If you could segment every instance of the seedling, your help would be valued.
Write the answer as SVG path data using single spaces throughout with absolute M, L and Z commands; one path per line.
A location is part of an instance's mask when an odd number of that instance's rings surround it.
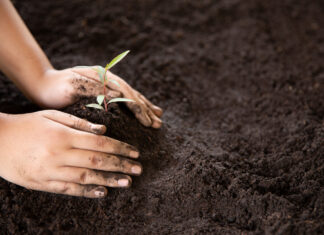
M 104 109 L 107 113 L 108 109 L 108 104 L 116 102 L 135 102 L 134 100 L 125 98 L 116 98 L 109 100 L 106 94 L 106 86 L 108 82 L 110 82 L 114 83 L 118 86 L 120 86 L 118 82 L 112 79 L 108 79 L 107 75 L 107 71 L 110 69 L 124 58 L 129 52 L 129 50 L 124 52 L 117 56 L 107 64 L 104 69 L 102 66 L 100 66 L 90 67 L 98 73 L 103 88 L 102 93 L 104 94 L 101 94 L 96 97 L 97 103 L 87 104 L 86 107 L 94 108 L 103 110 Z

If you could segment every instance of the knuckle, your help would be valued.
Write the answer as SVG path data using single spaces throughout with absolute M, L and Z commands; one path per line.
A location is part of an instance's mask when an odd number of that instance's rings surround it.
M 55 182 L 50 182 L 50 183 L 46 185 L 42 185 L 44 186 L 40 188 L 47 190 L 45 191 L 47 191 L 60 194 L 69 194 L 69 193 L 71 190 L 71 188 L 68 182 L 61 183 Z
M 31 179 L 26 179 L 26 181 L 25 185 L 22 186 L 26 188 L 26 189 L 33 190 L 49 191 L 50 193 L 51 189 L 48 185 L 47 185 L 44 183 L 36 182 Z
M 54 143 L 57 143 L 66 144 L 69 142 L 67 141 L 61 141 L 63 140 L 67 140 L 68 134 L 66 130 L 62 129 L 63 130 L 55 130 L 55 134 L 54 132 L 53 136 L 54 134 L 53 139 Z
M 106 137 L 100 136 L 96 136 L 96 145 L 101 148 L 104 147 L 107 141 Z
M 66 130 L 63 128 L 57 128 L 57 126 L 52 126 L 48 128 L 47 128 L 44 130 L 46 134 L 50 141 L 54 143 L 58 143 L 62 142 L 62 139 L 65 139 L 67 136 L 67 130 Z
M 124 172 L 125 171 L 130 167 L 127 167 L 131 164 L 128 163 L 128 160 L 122 159 L 120 159 L 119 166 L 120 169 L 122 169 L 120 170 Z
M 79 129 L 85 129 L 89 127 L 88 123 L 84 120 L 78 118 L 74 121 L 73 126 L 74 128 Z
M 77 119 L 73 121 L 73 127 L 79 129 L 82 125 L 81 121 L 79 120 L 81 119 Z
M 82 189 L 83 187 L 77 184 L 70 184 L 68 191 L 67 189 L 67 194 L 77 196 L 83 196 Z
M 60 159 L 61 154 L 59 152 L 56 148 L 53 148 L 49 147 L 44 150 L 44 154 L 40 157 L 38 158 L 41 162 L 43 164 L 57 164 L 57 160 Z M 41 166 L 38 167 L 40 173 L 41 172 L 44 170 L 44 168 L 43 170 Z M 36 163 L 34 166 L 36 167 Z M 35 162 L 37 161 L 36 159 Z
M 122 168 L 123 166 L 123 160 L 118 157 L 116 157 L 114 161 L 114 166 L 115 164 L 116 168 Z
M 107 185 L 112 185 L 116 184 L 118 179 L 117 180 L 115 176 L 114 178 L 114 174 L 110 174 L 112 173 L 105 175 L 105 178 Z
M 136 103 L 130 102 L 132 103 L 128 103 L 128 107 L 136 114 L 141 114 L 142 111 L 140 105 L 139 105 Z
M 145 102 L 141 99 L 139 99 L 138 101 L 143 107 L 147 107 L 146 106 Z
M 111 156 L 112 165 L 114 169 L 121 170 L 123 170 L 125 167 L 124 160 L 123 160 L 116 156 Z
M 116 142 L 115 146 L 114 147 L 115 151 L 118 152 L 118 153 L 124 155 L 122 154 L 127 154 L 131 149 L 130 145 L 126 143 L 122 142 Z
M 85 184 L 87 183 L 89 179 L 91 174 L 89 170 L 86 170 L 82 172 L 81 173 L 79 176 L 79 181 L 81 184 Z
M 70 189 L 70 187 L 69 187 L 67 182 L 65 182 L 59 190 L 59 193 L 64 194 L 66 194 Z
M 89 159 L 91 166 L 93 166 L 95 168 L 100 168 L 102 167 L 104 162 L 104 158 L 101 156 L 99 156 L 95 154 L 94 154 L 90 156 Z

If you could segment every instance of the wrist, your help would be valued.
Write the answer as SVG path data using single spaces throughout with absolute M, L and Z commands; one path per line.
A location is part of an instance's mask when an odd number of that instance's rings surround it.
M 31 70 L 26 69 L 22 70 L 25 72 L 17 73 L 17 75 L 15 75 L 19 78 L 13 79 L 12 79 L 20 90 L 24 93 L 25 96 L 33 102 L 40 105 L 42 97 L 42 93 L 48 82 L 46 78 L 49 71 L 54 70 L 51 66 L 47 66 L 45 67 L 40 69 L 34 70 L 36 69 L 29 69 Z
M 37 94 L 34 100 L 35 103 L 44 108 L 55 108 L 55 109 L 64 107 L 71 103 L 72 98 L 71 97 L 72 92 L 72 88 L 70 80 L 71 80 L 71 75 L 68 70 L 57 70 L 53 68 L 46 70 L 40 80 L 40 85 L 39 83 Z
M 45 70 L 44 70 L 37 80 L 38 80 L 37 89 L 35 89 L 33 100 L 36 104 L 42 107 L 46 107 L 49 105 L 47 105 L 50 93 L 50 89 L 52 88 L 53 90 L 55 87 L 55 81 L 53 81 L 55 77 L 56 72 L 59 72 L 53 68 L 49 68 Z

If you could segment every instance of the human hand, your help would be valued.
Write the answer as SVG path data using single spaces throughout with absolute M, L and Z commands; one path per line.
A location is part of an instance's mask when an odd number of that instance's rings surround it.
M 70 195 L 94 198 L 104 197 L 107 193 L 107 189 L 103 186 L 114 187 L 129 187 L 132 181 L 130 175 L 139 175 L 142 171 L 141 165 L 137 162 L 128 158 L 135 159 L 139 157 L 139 153 L 133 146 L 101 135 L 106 131 L 105 126 L 93 124 L 87 121 L 62 112 L 51 110 L 19 115 L 12 115 L 0 114 L 0 128 L 1 126 L 0 139 L 1 146 L 0 155 L 0 176 L 9 181 L 30 189 Z
M 101 92 L 101 84 L 98 74 L 91 67 L 85 68 L 73 68 L 62 70 L 54 70 L 48 59 L 28 30 L 14 8 L 10 1 L 0 1 L 0 26 L 1 30 L 0 39 L 0 70 L 6 74 L 17 86 L 25 95 L 36 103 L 47 108 L 61 108 L 74 103 L 76 99 L 82 96 L 98 96 Z M 114 98 L 120 96 L 134 100 L 134 102 L 126 104 L 133 112 L 140 122 L 147 127 L 160 128 L 162 123 L 160 119 L 163 110 L 152 104 L 143 96 L 138 92 L 130 87 L 124 80 L 108 71 L 108 79 L 112 78 L 119 83 L 119 86 L 110 82 L 107 85 L 108 94 L 103 94 Z
M 34 101 L 40 105 L 47 108 L 61 108 L 74 103 L 79 98 L 83 96 L 96 96 L 102 93 L 102 85 L 98 73 L 90 67 L 86 68 L 75 67 L 63 70 L 57 70 L 51 69 L 46 72 L 42 81 L 39 85 L 41 88 Z M 162 109 L 154 105 L 141 94 L 126 83 L 123 79 L 108 71 L 107 74 L 108 80 L 112 79 L 118 83 L 108 82 L 107 87 L 107 95 L 112 98 L 121 97 L 128 98 L 133 100 L 136 102 L 127 102 L 126 104 L 129 109 L 134 113 L 136 117 L 144 126 L 156 128 L 160 128 L 162 124 L 161 117 L 163 112 Z

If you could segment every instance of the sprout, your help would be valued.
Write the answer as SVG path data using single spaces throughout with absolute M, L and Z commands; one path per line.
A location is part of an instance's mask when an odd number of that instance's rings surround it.
M 106 74 L 109 69 L 110 69 L 124 58 L 130 51 L 128 50 L 124 52 L 117 56 L 107 64 L 105 68 L 102 68 L 104 67 L 98 65 L 91 68 L 98 73 L 101 82 L 103 86 L 103 94 L 98 95 L 96 101 L 97 99 L 97 103 L 87 104 L 86 107 L 94 108 L 103 110 L 104 108 L 107 113 L 108 109 L 108 104 L 116 102 L 135 102 L 134 100 L 125 98 L 116 98 L 109 100 L 106 94 L 106 85 L 108 82 L 112 82 L 118 86 L 121 86 L 120 85 L 117 81 L 112 79 L 108 79 Z M 78 66 L 81 67 L 88 67 L 86 66 Z
M 104 109 L 102 105 L 103 98 L 101 101 L 102 102 L 100 102 L 98 97 L 105 97 L 102 95 L 98 95 L 100 96 L 97 96 L 97 101 L 98 103 L 87 104 L 86 107 L 89 107 L 103 110 Z M 115 98 L 110 100 L 106 103 L 108 104 L 118 102 L 135 102 L 134 100 L 126 98 Z
M 110 63 L 106 65 L 105 69 L 108 70 L 110 69 L 124 58 L 130 51 L 128 50 L 124 52 L 114 58 Z

